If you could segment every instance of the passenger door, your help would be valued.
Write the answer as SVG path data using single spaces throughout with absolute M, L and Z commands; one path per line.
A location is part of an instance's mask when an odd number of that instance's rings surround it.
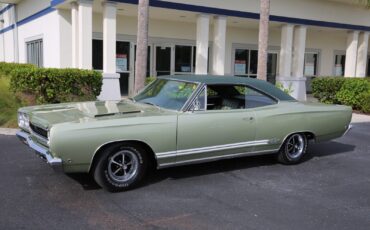
M 218 158 L 238 155 L 253 151 L 253 147 L 258 144 L 255 140 L 256 126 L 254 113 L 253 109 L 238 108 L 236 109 L 219 109 L 207 110 L 207 104 L 210 109 L 211 105 L 207 102 L 206 91 L 206 87 L 194 101 L 192 111 L 185 112 L 178 115 L 177 142 L 177 163 L 188 163 L 197 161 L 217 159 Z

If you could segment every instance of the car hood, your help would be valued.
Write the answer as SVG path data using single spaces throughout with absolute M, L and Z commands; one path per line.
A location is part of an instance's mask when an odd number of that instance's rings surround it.
M 112 101 L 97 101 L 87 102 L 69 103 L 35 106 L 21 108 L 20 111 L 29 114 L 30 122 L 47 129 L 53 125 L 68 122 L 72 122 L 79 123 L 99 120 L 114 119 L 143 116 L 150 116 L 159 115 L 167 113 L 176 113 L 173 111 L 165 110 L 154 106 L 133 102 L 129 100 L 123 100 L 118 102 Z

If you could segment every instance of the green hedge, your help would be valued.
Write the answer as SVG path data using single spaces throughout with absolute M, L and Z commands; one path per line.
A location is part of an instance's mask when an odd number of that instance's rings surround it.
M 361 109 L 364 113 L 370 113 L 370 92 L 367 93 L 363 94 L 362 93 L 361 106 L 362 104 Z
M 326 103 L 332 104 L 333 103 L 339 103 L 338 99 L 337 99 L 336 95 L 340 90 L 345 80 L 345 78 L 341 77 L 321 77 L 319 78 L 315 78 L 312 83 L 312 92 L 314 97 L 318 98 L 321 102 Z
M 31 68 L 35 67 L 35 66 L 31 64 L 13 63 L 0 62 L 0 77 L 4 76 L 9 77 L 11 77 L 10 73 L 15 69 Z
M 342 104 L 352 106 L 353 109 L 360 110 L 364 112 L 369 113 L 370 101 L 370 78 L 355 78 L 333 77 L 321 77 L 313 80 L 312 86 L 313 92 L 314 97 L 318 98 L 320 102 L 332 104 Z
M 10 72 L 11 78 L 10 89 L 20 97 L 34 99 L 36 103 L 54 103 L 89 100 L 95 100 L 101 91 L 102 81 L 102 77 L 101 73 L 95 71 L 74 69 L 65 69 L 43 68 L 30 67 L 28 68 L 18 68 L 14 69 Z

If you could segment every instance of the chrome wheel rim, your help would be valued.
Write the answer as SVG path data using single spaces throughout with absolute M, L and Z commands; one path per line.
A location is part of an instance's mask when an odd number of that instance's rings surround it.
M 301 156 L 303 152 L 305 143 L 303 138 L 302 135 L 298 134 L 293 134 L 295 135 L 290 136 L 288 140 L 287 141 L 286 148 L 286 152 L 289 158 L 294 159 L 295 159 Z
M 137 174 L 138 170 L 138 158 L 134 152 L 127 150 L 123 150 L 116 153 L 111 157 L 109 158 L 108 165 L 108 173 L 110 177 L 111 178 L 115 181 L 121 183 L 127 182 L 128 181 L 133 178 Z

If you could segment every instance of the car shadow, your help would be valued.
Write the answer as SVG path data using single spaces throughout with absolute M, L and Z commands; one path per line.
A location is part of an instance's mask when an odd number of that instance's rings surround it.
M 66 175 L 69 177 L 80 184 L 83 188 L 85 190 L 97 190 L 102 188 L 95 182 L 95 181 L 91 175 L 87 173 L 71 173 Z
M 340 142 L 334 141 L 328 141 L 330 142 L 314 143 L 309 145 L 308 147 L 306 156 L 304 160 L 305 161 L 309 160 L 315 157 L 324 157 L 332 155 L 343 154 L 351 152 L 355 150 L 355 146 L 353 145 L 345 144 Z
M 245 169 L 279 164 L 276 160 L 276 155 L 274 154 L 266 155 L 254 156 L 230 159 L 205 163 L 167 168 L 159 170 L 153 169 L 149 171 L 145 181 L 140 187 L 144 187 L 153 184 L 169 179 L 175 180 L 201 176 Z M 326 157 L 338 154 L 345 154 L 351 152 L 355 149 L 355 146 L 333 141 L 328 142 L 318 143 L 309 145 L 306 156 L 303 161 L 304 162 L 308 161 L 316 157 Z M 94 190 L 101 189 L 99 185 L 94 180 L 90 174 L 85 174 L 80 173 L 76 174 L 66 174 L 71 178 L 77 182 L 80 183 L 84 190 Z

